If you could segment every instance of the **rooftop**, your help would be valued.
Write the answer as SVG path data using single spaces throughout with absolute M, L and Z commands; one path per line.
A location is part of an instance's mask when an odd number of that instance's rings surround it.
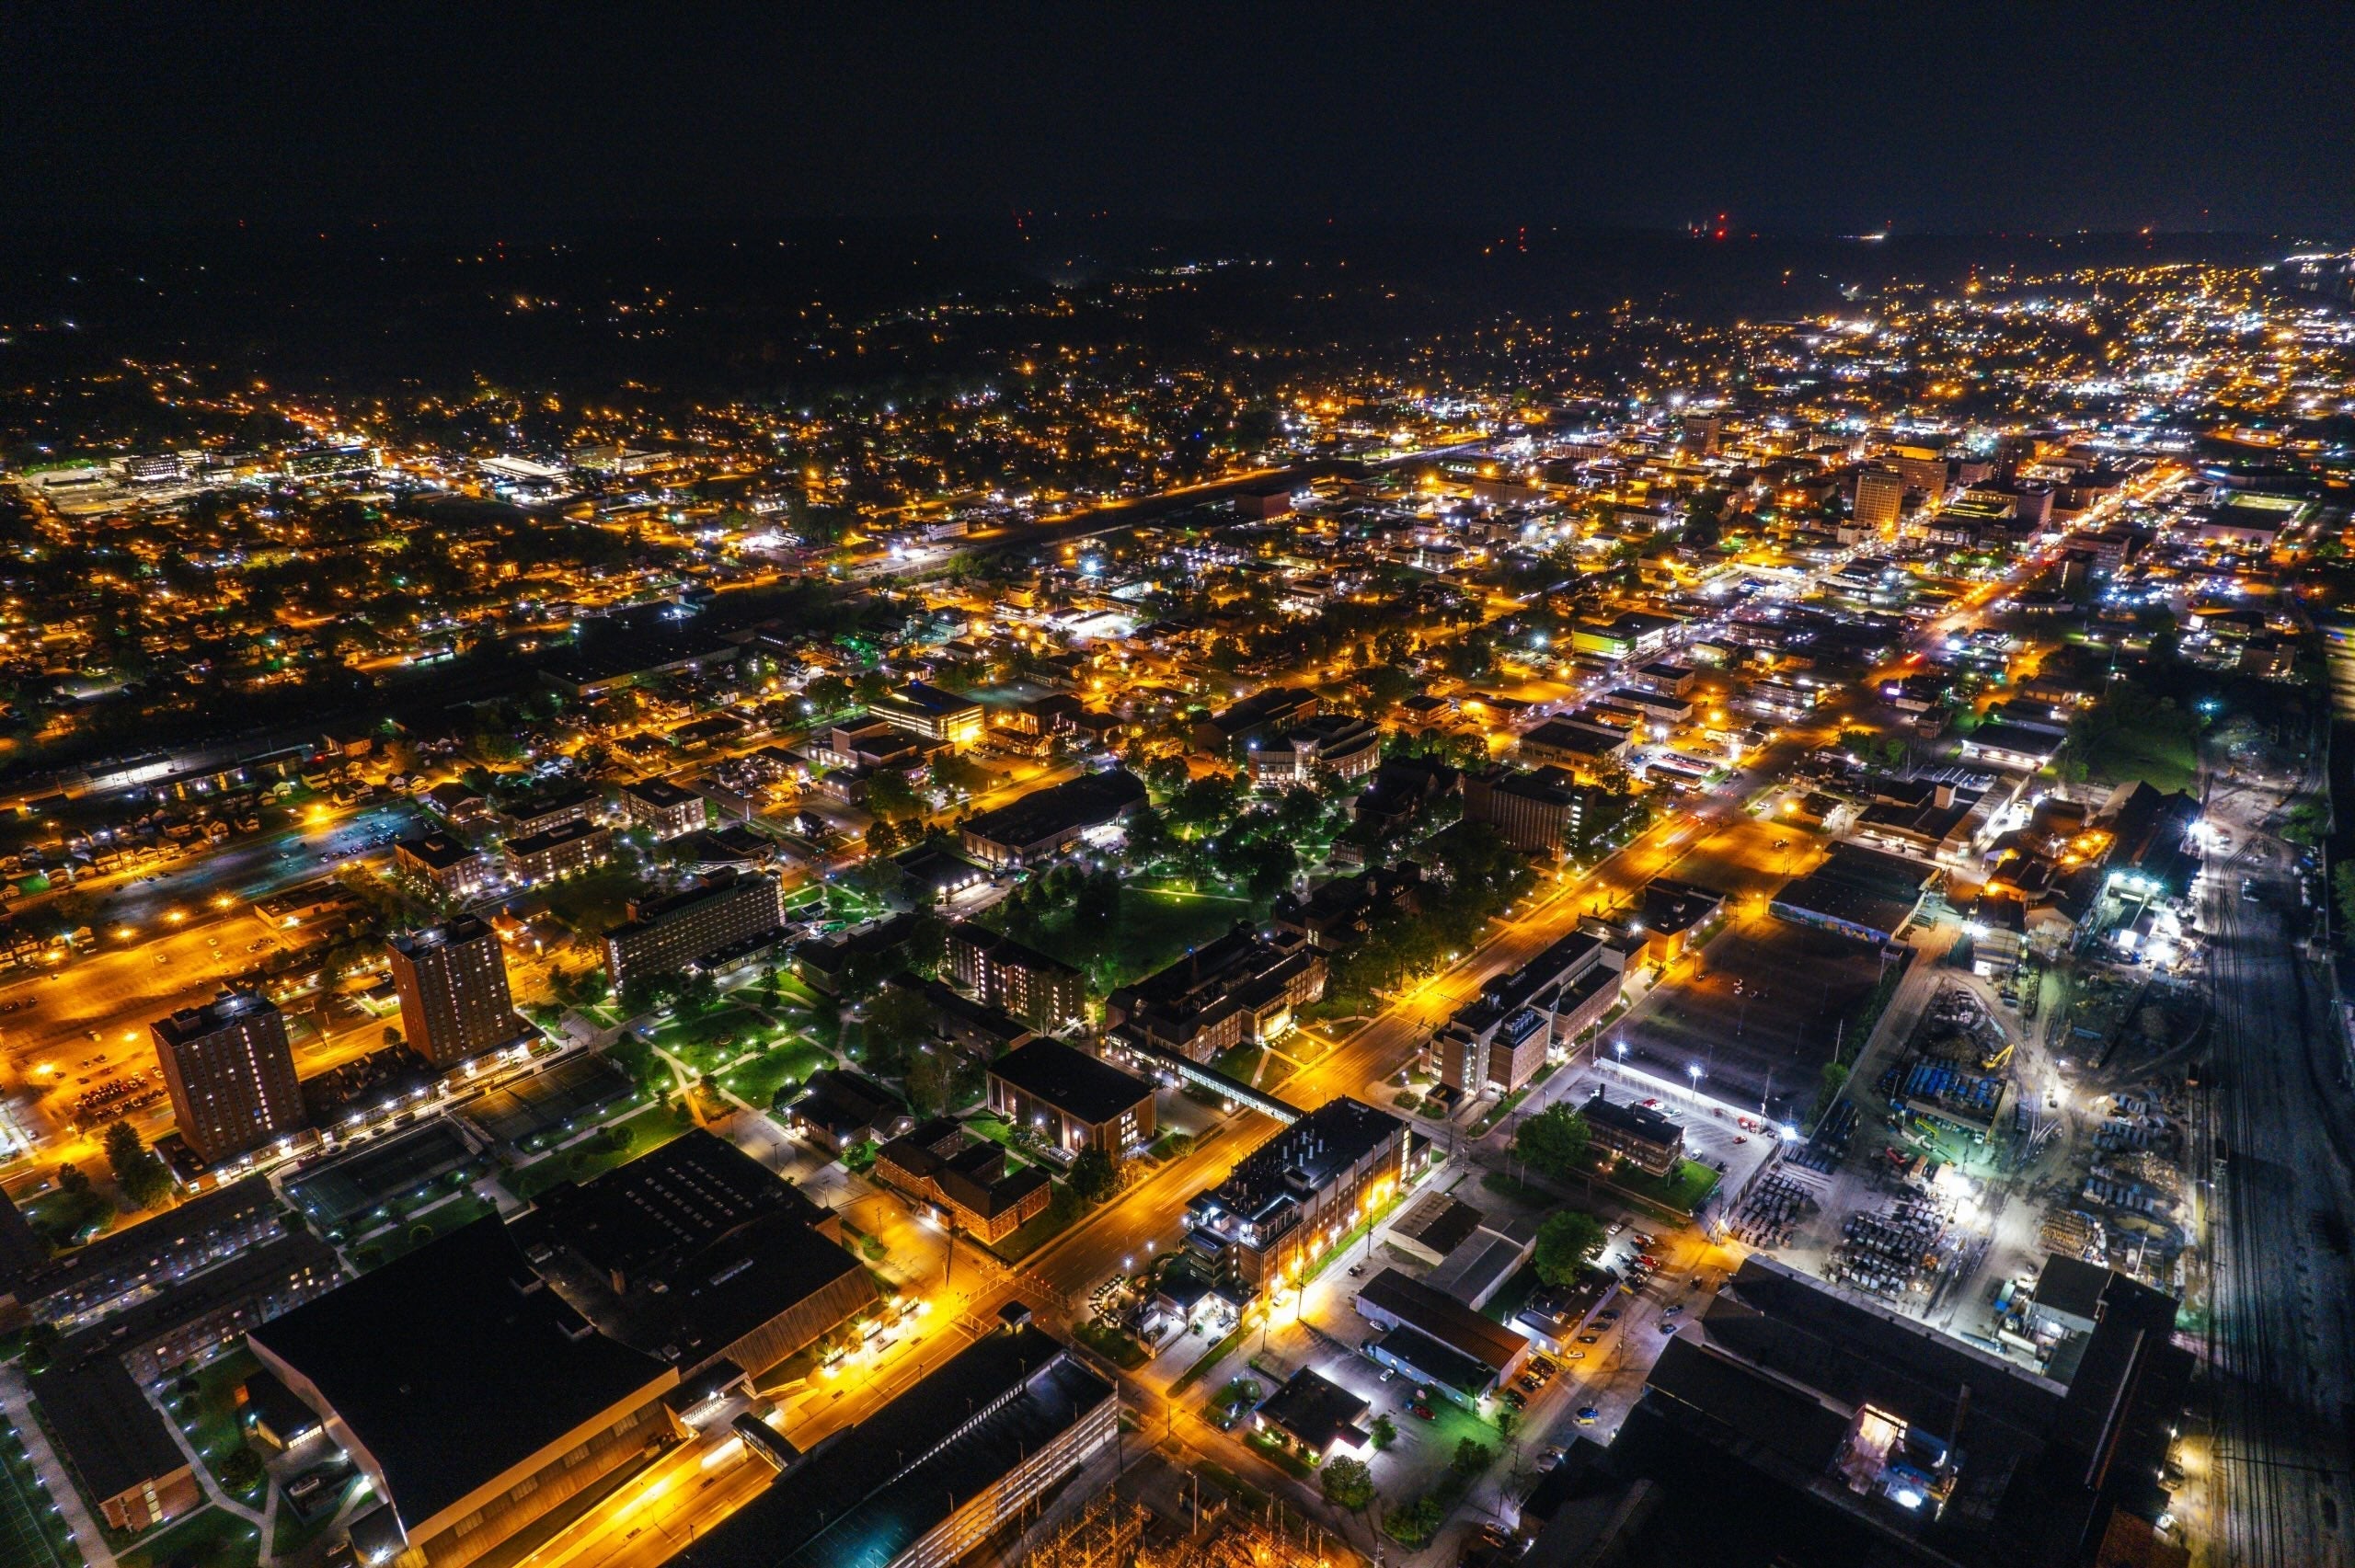
M 1012 1087 L 1088 1124 L 1109 1123 L 1154 1094 L 1152 1084 L 1061 1041 L 1036 1037 L 990 1064 L 989 1072 Z
M 496 1217 L 486 1216 L 284 1315 L 247 1335 L 268 1364 L 289 1367 L 311 1384 L 380 1465 L 392 1505 L 406 1526 L 419 1524 L 603 1414 L 637 1398 L 653 1399 L 677 1380 L 672 1368 L 597 1333 L 534 1276 Z
M 682 1568 L 884 1568 L 960 1505 L 986 1490 L 1114 1397 L 1112 1387 L 1074 1361 L 1063 1345 L 1036 1327 L 1026 1327 L 978 1340 L 857 1425 L 812 1449 L 807 1460 L 672 1559 Z
M 69 1370 L 51 1370 L 29 1379 L 46 1425 L 57 1439 L 88 1496 L 104 1501 L 190 1467 L 157 1411 L 146 1400 L 133 1378 L 118 1358 L 101 1356 Z

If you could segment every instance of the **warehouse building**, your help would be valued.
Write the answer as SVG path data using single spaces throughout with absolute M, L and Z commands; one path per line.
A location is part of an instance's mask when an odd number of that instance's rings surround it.
M 496 1217 L 485 1216 L 248 1333 L 248 1343 L 265 1367 L 320 1417 L 329 1436 L 367 1475 L 375 1502 L 349 1523 L 351 1548 L 363 1563 L 414 1552 L 422 1568 L 461 1568 L 641 1455 L 670 1433 L 662 1398 L 680 1382 L 676 1366 L 602 1334 L 535 1275 Z
M 858 1424 L 824 1440 L 805 1457 L 791 1458 L 767 1489 L 678 1553 L 672 1561 L 686 1568 L 948 1568 L 1021 1514 L 1027 1505 L 1115 1444 L 1120 1413 L 1116 1391 L 1049 1334 L 1028 1325 L 974 1342 Z

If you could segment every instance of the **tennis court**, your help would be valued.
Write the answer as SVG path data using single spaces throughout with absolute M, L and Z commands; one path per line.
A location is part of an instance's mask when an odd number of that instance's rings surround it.
M 521 1148 L 533 1139 L 577 1127 L 598 1117 L 632 1096 L 636 1086 L 626 1073 L 603 1057 L 588 1056 L 567 1061 L 520 1082 L 489 1092 L 468 1104 L 463 1114 L 488 1136 L 508 1148 Z
M 34 1471 L 12 1434 L 0 1447 L 0 1562 L 34 1568 L 76 1568 L 83 1559 L 40 1523 L 51 1505 L 34 1479 Z
M 339 1228 L 348 1219 L 408 1195 L 475 1156 L 461 1132 L 447 1120 L 437 1119 L 392 1139 L 379 1141 L 304 1173 L 285 1184 L 285 1189 L 322 1228 Z

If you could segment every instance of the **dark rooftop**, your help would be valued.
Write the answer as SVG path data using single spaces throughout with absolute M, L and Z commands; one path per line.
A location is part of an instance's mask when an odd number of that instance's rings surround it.
M 989 1072 L 1017 1089 L 1089 1124 L 1108 1123 L 1154 1093 L 1152 1084 L 1061 1041 L 1038 1038 L 1017 1047 L 990 1065 Z
M 1302 1368 L 1259 1406 L 1258 1414 L 1322 1453 L 1337 1440 L 1346 1440 L 1353 1447 L 1363 1447 L 1371 1436 L 1361 1425 L 1371 1407 L 1368 1401 L 1327 1380 L 1310 1368 Z
M 431 833 L 401 840 L 396 845 L 399 851 L 432 869 L 444 870 L 476 858 L 477 852 L 472 847 L 446 834 Z
M 981 1339 L 833 1441 L 672 1559 L 682 1568 L 884 1568 L 960 1505 L 997 1482 L 1114 1396 L 1111 1387 L 1072 1359 L 1063 1345 L 1033 1326 Z
M 127 1368 L 117 1358 L 99 1356 L 70 1370 L 52 1370 L 30 1379 L 30 1386 L 46 1423 L 81 1482 L 84 1493 L 96 1500 L 109 1499 L 189 1467 L 187 1460 L 165 1425 L 163 1416 L 149 1404 Z
M 1598 1088 L 1592 1097 L 1580 1107 L 1580 1113 L 1591 1125 L 1608 1127 L 1623 1134 L 1664 1146 L 1681 1143 L 1682 1129 L 1676 1121 L 1659 1111 L 1638 1104 L 1608 1101 L 1604 1090 Z
M 650 1401 L 676 1381 L 672 1368 L 597 1333 L 534 1275 L 496 1217 L 485 1216 L 249 1333 L 256 1347 L 306 1378 L 382 1467 L 392 1503 L 403 1521 L 419 1523 L 603 1413 L 641 1394 Z
M 695 793 L 658 776 L 638 780 L 623 786 L 623 794 L 658 808 L 670 808 L 686 804 L 698 798 Z
M 1385 1267 L 1364 1284 L 1358 1297 L 1362 1307 L 1373 1307 L 1458 1352 L 1482 1361 L 1493 1372 L 1505 1368 L 1528 1345 L 1528 1339 L 1477 1312 L 1462 1302 L 1392 1267 Z
M 1026 795 L 1007 805 L 968 819 L 966 830 L 987 841 L 1018 846 L 1037 842 L 1073 830 L 1103 824 L 1144 803 L 1147 795 L 1142 781 L 1124 769 L 1116 768 L 1101 773 L 1089 773 Z

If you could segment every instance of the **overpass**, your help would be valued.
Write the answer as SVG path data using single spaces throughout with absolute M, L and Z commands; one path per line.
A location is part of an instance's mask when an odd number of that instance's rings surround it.
M 1199 1063 L 1180 1052 L 1117 1031 L 1108 1038 L 1107 1044 L 1137 1060 L 1179 1080 L 1212 1091 L 1229 1101 L 1256 1110 L 1286 1127 L 1300 1121 L 1305 1113 L 1287 1102 L 1233 1077 Z

